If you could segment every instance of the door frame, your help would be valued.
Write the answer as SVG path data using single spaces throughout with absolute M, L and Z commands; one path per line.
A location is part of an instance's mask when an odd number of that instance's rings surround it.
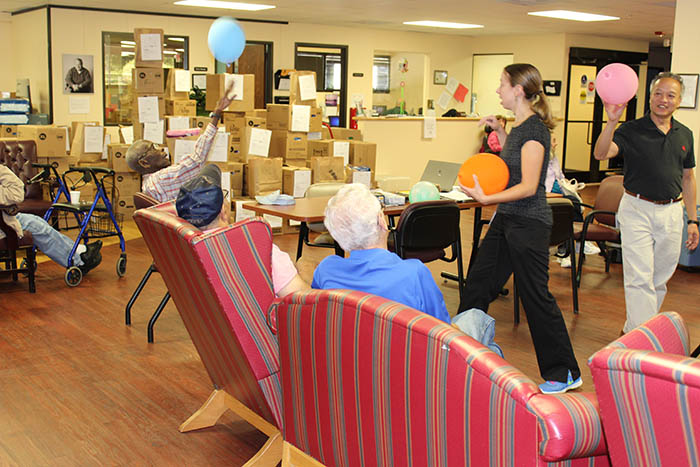
M 294 55 L 294 61 L 295 69 L 297 69 L 297 52 L 300 47 L 333 48 L 340 49 L 341 63 L 341 82 L 339 112 L 340 127 L 348 127 L 347 122 L 347 98 L 348 76 L 348 61 L 349 45 L 327 44 L 300 42 L 295 42 Z
M 587 65 L 596 67 L 596 76 L 605 65 L 612 63 L 623 63 L 635 68 L 639 73 L 639 65 L 648 60 L 648 53 L 620 51 L 612 50 L 571 47 L 569 51 L 569 58 L 567 74 L 567 92 L 565 97 L 566 101 L 562 150 L 562 169 L 566 174 L 566 158 L 569 115 L 569 95 L 571 88 L 572 65 Z M 590 144 L 589 167 L 589 172 L 576 172 L 577 181 L 598 182 L 606 175 L 600 171 L 600 162 L 594 157 L 593 153 L 595 142 L 602 131 L 603 123 L 604 109 L 602 101 L 596 91 L 595 96 L 593 118 L 588 136 Z M 628 104 L 626 115 L 627 120 L 634 120 L 636 116 L 636 109 L 637 101 L 636 96 Z

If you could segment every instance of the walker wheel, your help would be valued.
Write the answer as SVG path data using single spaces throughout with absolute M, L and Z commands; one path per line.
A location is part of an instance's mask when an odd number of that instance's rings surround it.
M 76 266 L 71 266 L 73 267 L 68 268 L 65 274 L 64 279 L 66 283 L 69 287 L 75 287 L 79 285 L 82 281 L 83 275 L 82 271 Z
M 126 255 L 122 253 L 119 258 L 116 265 L 116 272 L 118 276 L 118 277 L 122 277 L 125 275 L 126 271 Z

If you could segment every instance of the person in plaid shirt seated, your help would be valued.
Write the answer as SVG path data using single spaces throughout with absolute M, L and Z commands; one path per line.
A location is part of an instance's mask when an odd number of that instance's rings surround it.
M 146 140 L 137 140 L 129 148 L 126 155 L 126 162 L 131 169 L 143 175 L 141 191 L 161 202 L 169 201 L 176 198 L 181 186 L 198 175 L 207 158 L 217 132 L 217 125 L 224 111 L 235 97 L 232 93 L 233 82 L 225 91 L 223 96 L 218 102 L 215 110 L 212 114 L 212 119 L 196 142 L 194 152 L 182 158 L 178 163 L 170 165 L 170 159 L 165 146 L 156 144 Z

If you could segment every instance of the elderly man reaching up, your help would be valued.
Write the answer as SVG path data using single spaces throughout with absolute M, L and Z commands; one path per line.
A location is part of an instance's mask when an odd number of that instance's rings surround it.
M 388 228 L 380 203 L 364 184 L 348 184 L 342 188 L 330 199 L 326 208 L 324 224 L 332 236 L 345 251 L 350 253 L 349 258 L 342 258 L 336 255 L 326 257 L 316 269 L 313 277 L 312 288 L 321 289 L 351 289 L 373 294 L 389 299 L 418 310 L 450 323 L 450 318 L 441 292 L 437 286 L 428 268 L 417 259 L 402 259 L 394 253 L 387 251 Z

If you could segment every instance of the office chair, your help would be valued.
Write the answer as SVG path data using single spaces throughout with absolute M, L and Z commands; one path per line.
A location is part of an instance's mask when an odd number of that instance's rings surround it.
M 568 249 L 571 253 L 571 278 L 573 309 L 574 314 L 578 314 L 578 302 L 576 264 L 576 255 L 575 251 L 573 223 L 574 213 L 574 206 L 570 199 L 563 198 L 548 198 L 547 202 L 552 211 L 553 221 L 549 245 L 554 246 L 559 245 L 566 242 Z M 513 280 L 514 298 L 514 323 L 519 324 L 519 297 L 518 290 L 516 286 L 516 279 L 514 274 Z
M 125 314 L 125 325 L 131 325 L 131 309 L 143 289 L 151 276 L 153 272 L 159 272 L 155 262 L 152 262 L 126 305 Z M 147 333 L 147 339 L 149 343 L 154 343 L 154 333 L 153 328 L 162 311 L 167 304 L 170 298 L 170 293 L 167 291 L 149 321 Z M 159 201 L 144 193 L 138 192 L 134 194 L 133 198 L 136 209 L 145 209 L 160 203 Z
M 600 184 L 593 206 L 583 205 L 593 210 L 586 215 L 582 225 L 577 223 L 574 235 L 575 239 L 580 242 L 581 248 L 578 265 L 577 286 L 580 286 L 583 264 L 585 256 L 584 249 L 585 241 L 595 241 L 600 247 L 605 259 L 605 272 L 608 274 L 612 258 L 610 249 L 606 246 L 606 242 L 621 243 L 620 232 L 616 225 L 616 215 L 624 191 L 622 174 L 606 177 Z
M 458 273 L 456 277 L 459 286 L 460 302 L 460 310 L 462 310 L 462 301 L 465 284 L 462 255 L 460 227 L 460 209 L 454 201 L 445 200 L 410 203 L 401 214 L 395 229 L 391 231 L 389 249 L 403 259 L 414 258 L 418 259 L 424 263 L 440 260 L 447 262 L 457 262 Z M 451 247 L 452 252 L 451 257 L 447 257 L 445 250 Z

